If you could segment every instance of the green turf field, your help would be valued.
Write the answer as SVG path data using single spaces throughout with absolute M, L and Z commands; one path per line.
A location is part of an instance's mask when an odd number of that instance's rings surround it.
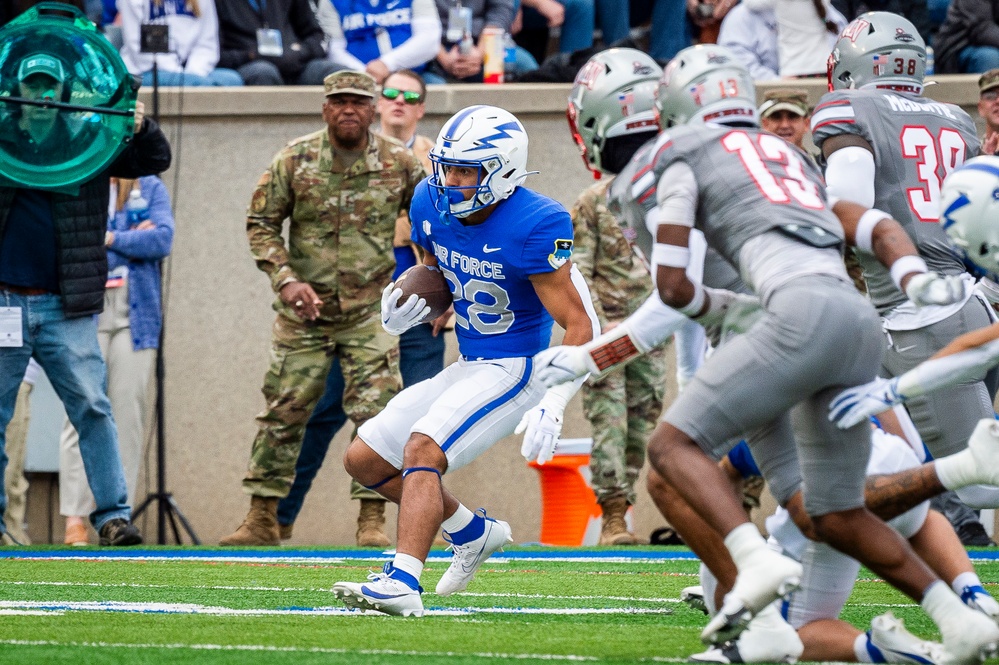
M 360 581 L 386 559 L 363 550 L 261 550 L 251 555 L 213 548 L 150 548 L 141 551 L 150 558 L 121 559 L 122 551 L 31 548 L 28 559 L 22 550 L 0 547 L 0 663 L 167 663 L 278 664 L 402 663 L 676 662 L 701 649 L 698 636 L 706 618 L 677 601 L 681 588 L 696 584 L 697 563 L 684 548 L 635 548 L 627 551 L 637 557 L 610 558 L 620 552 L 608 549 L 570 550 L 515 547 L 487 562 L 467 591 L 444 599 L 430 592 L 423 594 L 428 614 L 420 619 L 348 614 L 328 590 L 336 580 Z M 938 637 L 919 609 L 864 570 L 843 618 L 864 627 L 872 617 L 891 609 L 914 632 L 925 637 Z M 421 581 L 431 591 L 447 564 L 443 552 L 436 552 Z M 990 590 L 999 590 L 999 563 L 985 559 L 975 563 Z

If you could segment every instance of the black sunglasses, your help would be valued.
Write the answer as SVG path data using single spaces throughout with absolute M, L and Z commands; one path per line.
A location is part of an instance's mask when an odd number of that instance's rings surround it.
M 422 102 L 422 96 L 419 92 L 409 91 L 403 91 L 392 88 L 383 88 L 381 92 L 381 96 L 389 100 L 394 100 L 401 95 L 405 104 L 414 105 Z

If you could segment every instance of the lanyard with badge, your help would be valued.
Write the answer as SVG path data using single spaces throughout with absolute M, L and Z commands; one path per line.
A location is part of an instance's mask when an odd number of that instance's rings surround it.
M 0 307 L 0 346 L 15 346 L 19 347 L 24 345 L 24 338 L 21 329 L 21 307 Z
M 248 3 L 261 19 L 264 27 L 256 30 L 257 40 L 257 54 L 272 57 L 283 57 L 283 40 L 280 30 L 268 28 L 266 19 L 264 15 L 266 8 L 266 0 L 247 0 Z

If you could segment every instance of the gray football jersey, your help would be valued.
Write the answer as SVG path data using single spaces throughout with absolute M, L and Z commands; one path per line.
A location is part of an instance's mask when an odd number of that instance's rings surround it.
M 694 173 L 698 187 L 698 203 L 694 225 L 704 233 L 708 243 L 732 266 L 739 267 L 741 248 L 748 240 L 771 231 L 780 231 L 792 239 L 817 247 L 841 247 L 845 232 L 828 206 L 820 172 L 801 151 L 778 137 L 756 128 L 736 128 L 689 125 L 666 130 L 650 148 L 643 146 L 644 165 L 629 171 L 630 180 L 629 197 L 646 211 L 656 204 L 657 183 L 668 167 L 677 162 L 685 162 Z M 643 221 L 632 215 L 627 218 L 635 225 L 635 235 L 648 234 Z M 623 174 L 617 180 L 626 181 Z
M 831 92 L 823 96 L 812 117 L 813 142 L 820 148 L 826 139 L 841 134 L 852 134 L 863 138 L 873 147 L 875 163 L 875 207 L 888 213 L 901 223 L 931 270 L 944 274 L 958 274 L 966 269 L 950 248 L 945 232 L 938 223 L 940 187 L 944 177 L 968 158 L 978 154 L 979 146 L 975 125 L 969 115 L 955 105 L 937 102 L 915 95 L 885 90 L 862 89 Z M 870 254 L 858 253 L 871 299 L 881 314 L 906 301 L 906 297 L 895 285 L 888 270 Z

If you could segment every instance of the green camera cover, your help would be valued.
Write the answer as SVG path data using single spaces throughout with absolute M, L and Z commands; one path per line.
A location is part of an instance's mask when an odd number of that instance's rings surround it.
M 106 168 L 132 140 L 137 84 L 110 43 L 77 8 L 61 3 L 43 1 L 0 29 L 0 185 L 76 193 L 81 184 Z

